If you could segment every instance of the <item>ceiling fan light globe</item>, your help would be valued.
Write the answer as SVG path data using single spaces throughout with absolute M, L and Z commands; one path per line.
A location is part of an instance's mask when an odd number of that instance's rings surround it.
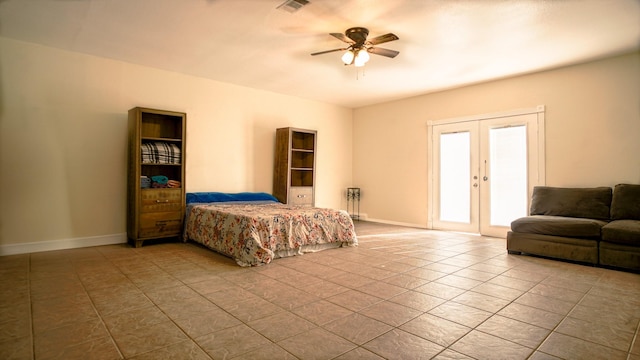
M 369 53 L 365 50 L 359 50 L 356 56 L 356 62 L 360 62 L 364 65 L 365 63 L 369 61 L 370 57 Z
M 348 51 L 346 51 L 341 58 L 344 63 L 344 64 L 348 65 L 352 63 L 354 59 L 354 55 L 352 51 L 350 50 Z

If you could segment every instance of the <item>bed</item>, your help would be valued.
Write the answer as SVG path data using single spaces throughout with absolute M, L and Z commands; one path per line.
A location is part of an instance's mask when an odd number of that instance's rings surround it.
M 187 193 L 187 204 L 183 237 L 183 241 L 193 241 L 233 259 L 241 266 L 257 266 L 267 264 L 274 259 L 345 246 L 358 246 L 353 222 L 347 211 L 303 206 L 295 206 L 282 204 L 272 195 L 265 193 L 242 193 L 232 194 L 212 192 Z

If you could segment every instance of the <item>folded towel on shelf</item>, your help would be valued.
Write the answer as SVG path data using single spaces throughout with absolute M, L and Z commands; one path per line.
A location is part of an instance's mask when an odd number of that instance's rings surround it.
M 141 176 L 141 188 L 149 188 L 151 185 L 151 179 L 146 176 Z
M 176 180 L 169 180 L 167 183 L 168 187 L 171 188 L 180 188 L 181 186 L 181 182 Z
M 165 142 L 146 142 L 141 145 L 141 151 L 142 163 L 174 164 L 181 164 L 181 149 L 176 144 Z
M 166 185 L 167 184 L 169 180 L 167 176 L 161 175 L 157 175 L 151 177 L 152 182 L 157 183 L 162 185 Z

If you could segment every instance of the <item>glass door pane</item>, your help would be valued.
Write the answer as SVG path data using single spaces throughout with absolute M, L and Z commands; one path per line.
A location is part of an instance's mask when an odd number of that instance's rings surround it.
M 527 141 L 526 126 L 520 125 L 511 127 L 493 128 L 489 130 L 489 172 L 491 176 L 490 189 L 490 226 L 509 226 L 512 221 L 527 214 Z
M 470 185 L 469 180 L 471 177 L 470 171 L 471 167 L 470 160 L 470 132 L 460 132 L 456 133 L 442 134 L 440 138 L 440 220 L 445 221 L 465 223 L 470 223 L 471 212 L 470 214 L 471 204 Z

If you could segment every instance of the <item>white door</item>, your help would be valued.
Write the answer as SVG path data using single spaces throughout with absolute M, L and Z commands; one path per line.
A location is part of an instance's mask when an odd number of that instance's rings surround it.
M 479 145 L 478 122 L 466 122 L 443 125 L 434 127 L 433 134 L 433 164 L 438 174 L 434 178 L 434 210 L 435 214 L 433 228 L 465 232 L 477 233 L 479 228 L 479 194 L 478 190 L 479 180 L 477 165 L 479 161 L 477 149 Z
M 540 141 L 544 141 L 538 131 L 539 118 L 536 113 L 525 114 L 456 122 L 433 126 L 431 132 L 432 175 L 431 206 L 432 227 L 438 229 L 476 233 L 489 236 L 505 237 L 512 221 L 528 213 L 530 195 L 534 185 L 543 184 L 543 178 L 540 169 Z

